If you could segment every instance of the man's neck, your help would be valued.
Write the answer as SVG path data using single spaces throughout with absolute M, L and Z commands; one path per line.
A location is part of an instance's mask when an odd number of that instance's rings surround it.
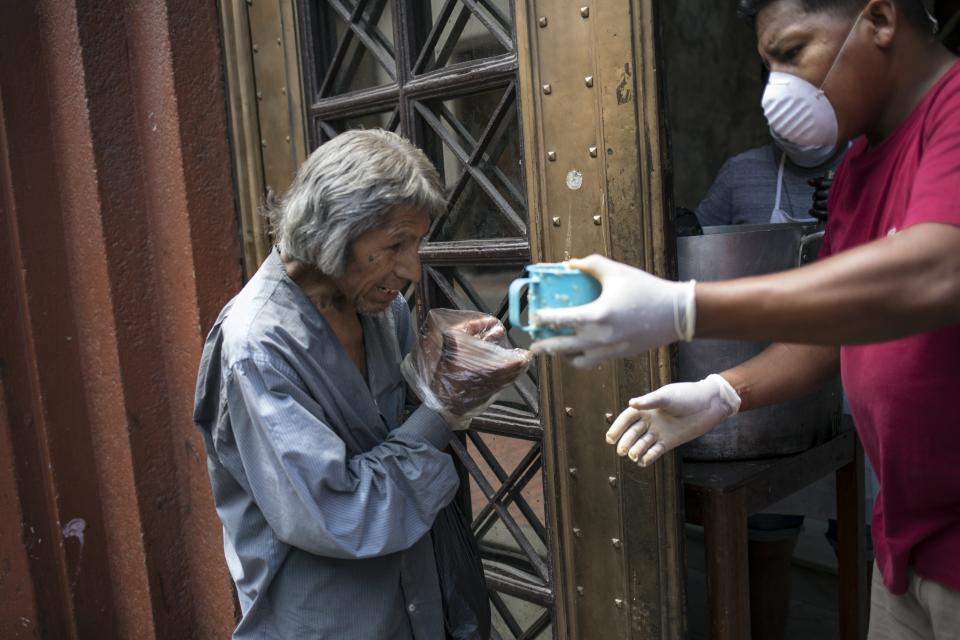
M 300 287 L 323 315 L 339 315 L 349 308 L 349 304 L 345 297 L 336 285 L 333 279 L 314 268 L 288 256 L 285 252 L 281 252 L 281 257 L 285 271 L 292 281 Z
M 938 42 L 925 38 L 913 37 L 904 41 L 901 45 L 905 50 L 897 55 L 895 65 L 891 70 L 895 79 L 891 86 L 888 96 L 875 120 L 876 126 L 865 133 L 871 145 L 878 144 L 891 135 L 918 105 L 929 91 L 956 62 L 957 58 Z

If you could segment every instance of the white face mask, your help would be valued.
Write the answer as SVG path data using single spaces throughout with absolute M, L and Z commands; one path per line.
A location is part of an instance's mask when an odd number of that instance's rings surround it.
M 823 92 L 807 81 L 797 76 L 781 72 L 771 72 L 762 100 L 763 111 L 771 130 L 781 139 L 800 145 L 811 146 L 834 146 L 838 141 L 838 122 L 835 110 Z
M 771 127 L 770 133 L 775 143 L 787 156 L 794 165 L 804 168 L 815 168 L 825 163 L 833 157 L 837 148 L 835 145 L 800 145 L 781 138 Z
M 855 21 L 822 82 L 819 88 L 799 76 L 782 72 L 771 72 L 762 99 L 762 106 L 772 132 L 781 139 L 804 147 L 835 147 L 838 142 L 838 120 L 834 108 L 822 89 L 841 56 L 862 16 L 862 11 Z

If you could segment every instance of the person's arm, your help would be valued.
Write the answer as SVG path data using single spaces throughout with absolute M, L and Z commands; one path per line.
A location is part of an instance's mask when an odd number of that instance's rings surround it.
M 434 411 L 421 406 L 381 444 L 359 455 L 350 455 L 344 443 L 323 419 L 323 410 L 304 389 L 296 374 L 281 362 L 253 356 L 234 364 L 226 381 L 228 393 L 227 408 L 236 445 L 246 477 L 246 486 L 279 540 L 318 555 L 341 558 L 360 558 L 378 556 L 408 549 L 430 530 L 436 513 L 452 499 L 458 486 L 458 478 L 451 457 L 442 452 L 452 434 L 443 419 Z
M 960 322 L 960 118 L 956 118 L 956 106 L 960 101 L 960 90 L 951 86 L 924 117 L 922 159 L 912 180 L 910 197 L 899 219 L 899 232 L 851 250 L 842 251 L 813 265 L 773 275 L 696 285 L 665 281 L 640 270 L 596 256 L 570 262 L 571 267 L 584 269 L 602 281 L 601 297 L 589 304 L 565 309 L 546 309 L 533 314 L 532 321 L 554 328 L 572 328 L 574 335 L 537 341 L 531 348 L 546 352 L 580 354 L 573 364 L 587 367 L 607 358 L 630 356 L 678 340 L 706 337 L 828 344 L 863 343 L 897 338 Z M 835 195 L 854 195 L 859 185 L 845 184 L 841 165 Z M 850 224 L 874 224 L 874 210 L 857 211 Z M 830 248 L 831 234 L 828 229 L 825 241 Z
M 602 282 L 601 296 L 594 302 L 576 307 L 540 310 L 534 316 L 534 322 L 553 328 L 573 328 L 574 335 L 539 340 L 530 347 L 537 352 L 579 354 L 572 363 L 586 368 L 608 358 L 630 356 L 679 340 L 698 338 L 743 339 L 833 345 L 884 341 L 960 322 L 960 225 L 924 221 L 895 234 L 801 268 L 763 276 L 715 282 L 671 282 L 601 256 L 569 261 L 569 266 L 586 271 Z
M 920 223 L 894 235 L 842 253 L 802 268 L 776 274 L 721 282 L 706 282 L 696 284 L 696 337 L 788 341 L 827 344 L 867 343 L 892 339 L 960 322 L 960 227 L 938 223 Z
M 708 432 L 725 419 L 739 412 L 785 401 L 810 393 L 837 374 L 839 367 L 839 349 L 832 346 L 775 344 L 753 358 L 718 375 L 714 374 L 701 381 L 671 384 L 629 401 L 629 405 L 616 419 L 606 434 L 607 443 L 617 444 L 616 452 L 646 467 L 667 452 Z
M 740 412 L 780 403 L 804 396 L 815 391 L 839 373 L 839 348 L 834 346 L 776 343 L 754 357 L 720 374 L 731 386 L 741 399 Z

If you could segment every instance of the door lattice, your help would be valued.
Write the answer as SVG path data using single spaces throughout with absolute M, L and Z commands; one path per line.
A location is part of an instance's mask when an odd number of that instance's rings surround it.
M 527 335 L 510 325 L 507 311 L 506 288 L 530 260 L 525 178 L 523 174 L 513 4 L 507 0 L 300 0 L 299 15 L 310 143 L 313 148 L 346 129 L 380 127 L 400 132 L 424 150 L 441 172 L 448 194 L 448 209 L 433 222 L 422 252 L 424 272 L 415 301 L 412 289 L 405 295 L 422 312 L 434 307 L 480 310 L 503 320 L 513 345 L 528 347 Z M 551 638 L 554 607 L 550 560 L 551 535 L 546 524 L 550 506 L 544 503 L 544 462 L 536 370 L 512 384 L 488 412 L 474 420 L 469 432 L 451 445 L 462 469 L 463 501 L 472 507 L 472 528 L 480 543 L 494 612 L 495 638 Z

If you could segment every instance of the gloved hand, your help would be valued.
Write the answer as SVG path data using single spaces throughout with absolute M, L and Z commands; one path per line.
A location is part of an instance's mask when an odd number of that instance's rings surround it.
M 416 349 L 407 355 L 401 365 L 401 371 L 406 381 L 425 405 L 441 414 L 453 429 L 466 429 L 473 418 L 488 408 L 498 393 L 526 371 L 532 356 L 524 350 L 511 348 L 503 324 L 494 317 L 475 312 L 440 309 L 434 309 L 429 312 Z
M 703 235 L 703 229 L 694 211 L 684 207 L 677 207 L 673 221 L 675 236 L 680 237 L 699 236 Z
M 575 335 L 547 338 L 533 343 L 531 349 L 535 352 L 578 354 L 572 361 L 573 366 L 588 368 L 610 358 L 631 356 L 680 340 L 692 340 L 695 326 L 695 310 L 694 281 L 684 282 L 667 281 L 635 268 L 608 259 L 598 254 L 583 259 L 568 261 L 570 266 L 588 273 L 600 281 L 603 289 L 599 298 L 588 304 L 567 308 L 538 310 L 531 319 L 532 324 L 558 328 L 573 328 Z
M 814 188 L 813 199 L 813 204 L 809 212 L 810 216 L 820 221 L 826 220 L 828 213 L 828 201 L 829 193 L 835 173 L 832 169 L 827 171 L 822 175 L 808 180 L 808 184 Z
M 642 397 L 631 399 L 628 407 L 616 419 L 606 434 L 608 444 L 617 444 L 617 455 L 626 456 L 643 467 L 655 461 L 665 453 L 708 432 L 723 420 L 738 413 L 741 402 L 740 397 L 729 383 L 720 375 L 712 374 L 703 380 L 693 383 L 678 383 L 667 385 Z

